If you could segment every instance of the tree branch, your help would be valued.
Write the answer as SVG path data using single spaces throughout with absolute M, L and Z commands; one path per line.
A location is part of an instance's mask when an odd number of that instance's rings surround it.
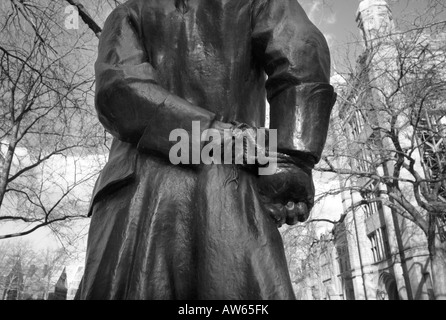
M 75 6 L 78 10 L 80 16 L 84 22 L 95 34 L 99 39 L 102 29 L 94 20 L 88 13 L 84 6 L 78 1 L 76 0 L 66 0 L 70 5 Z
M 21 237 L 22 236 L 27 235 L 41 228 L 49 225 L 58 222 L 69 220 L 73 220 L 81 218 L 86 218 L 83 216 L 66 216 L 64 217 L 58 218 L 44 222 L 43 222 L 32 228 L 26 231 L 21 232 L 17 233 L 13 233 L 4 235 L 0 235 L 0 240 L 5 239 L 17 237 Z

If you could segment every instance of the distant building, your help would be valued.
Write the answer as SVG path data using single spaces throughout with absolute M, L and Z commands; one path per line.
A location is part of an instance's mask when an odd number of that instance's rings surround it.
M 19 300 L 21 299 L 24 283 L 23 279 L 24 277 L 22 269 L 21 262 L 20 258 L 17 258 L 15 263 L 11 271 L 8 275 L 5 280 L 5 287 L 3 293 L 3 300 Z
M 68 290 L 67 285 L 67 277 L 66 268 L 64 268 L 54 288 L 54 292 L 50 292 L 48 296 L 48 300 L 67 300 L 67 294 Z
M 12 269 L 2 282 L 0 289 L 0 300 L 63 300 L 72 299 L 74 295 L 70 295 L 69 288 L 71 289 L 71 293 L 73 293 L 73 285 L 78 286 L 79 282 L 78 278 L 82 277 L 82 272 L 79 276 L 79 272 L 76 275 L 70 272 L 74 267 L 58 267 L 54 270 L 46 265 L 38 267 L 32 264 L 28 267 L 23 268 L 20 259 L 17 259 Z M 80 267 L 80 271 L 83 272 L 83 267 Z

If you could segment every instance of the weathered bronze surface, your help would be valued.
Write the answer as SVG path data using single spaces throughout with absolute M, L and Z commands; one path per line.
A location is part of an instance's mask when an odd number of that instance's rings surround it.
M 114 137 L 109 159 L 96 184 L 89 213 L 92 217 L 88 242 L 85 273 L 77 295 L 77 299 L 294 299 L 282 241 L 277 225 L 284 222 L 292 224 L 306 219 L 313 203 L 314 191 L 311 174 L 312 168 L 319 160 L 326 138 L 330 114 L 335 98 L 333 88 L 329 85 L 330 65 L 329 51 L 324 37 L 310 21 L 296 0 L 198 0 L 182 1 L 130 0 L 113 11 L 106 21 L 100 41 L 96 70 L 96 107 L 101 123 Z M 277 129 L 279 158 L 277 173 L 270 176 L 259 176 L 239 165 L 192 165 L 174 166 L 169 162 L 168 153 L 174 142 L 169 141 L 169 133 L 178 127 L 191 132 L 192 121 L 199 121 L 201 130 L 223 127 L 231 123 L 243 123 L 252 128 L 264 127 L 266 95 L 270 104 L 271 129 Z

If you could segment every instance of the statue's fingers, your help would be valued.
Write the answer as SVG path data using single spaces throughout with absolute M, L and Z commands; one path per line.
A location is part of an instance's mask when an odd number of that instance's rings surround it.
M 297 218 L 299 222 L 304 222 L 308 219 L 310 211 L 309 210 L 307 205 L 303 202 L 300 202 L 296 204 L 296 212 Z
M 264 205 L 269 214 L 274 220 L 276 224 L 280 227 L 285 223 L 286 219 L 286 210 L 284 206 L 280 204 L 276 203 L 269 203 Z
M 298 217 L 298 208 L 294 202 L 287 202 L 289 203 L 285 206 L 286 212 L 286 223 L 289 225 L 294 225 L 298 223 L 299 222 Z

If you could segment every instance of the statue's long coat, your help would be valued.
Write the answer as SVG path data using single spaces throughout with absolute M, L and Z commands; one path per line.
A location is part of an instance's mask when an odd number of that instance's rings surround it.
M 330 58 L 325 39 L 308 18 L 296 0 L 189 0 L 187 10 L 177 10 L 173 0 L 131 0 L 115 9 L 107 19 L 100 40 L 96 71 L 96 108 L 101 122 L 114 138 L 108 162 L 96 183 L 90 209 L 92 216 L 88 242 L 85 273 L 76 298 L 83 299 L 294 299 L 293 292 L 280 235 L 275 224 L 259 200 L 255 175 L 232 165 L 173 166 L 167 157 L 174 142 L 169 141 L 169 132 L 180 127 L 191 133 L 192 121 L 200 121 L 202 131 L 210 127 L 216 118 L 225 122 L 235 120 L 256 127 L 264 127 L 266 94 L 271 108 L 271 128 L 278 128 L 278 149 L 287 152 L 297 151 L 319 157 L 325 137 L 308 133 L 312 125 L 326 127 L 328 109 L 321 123 L 298 123 L 301 115 L 312 111 L 296 108 L 296 94 L 303 83 L 329 83 Z

